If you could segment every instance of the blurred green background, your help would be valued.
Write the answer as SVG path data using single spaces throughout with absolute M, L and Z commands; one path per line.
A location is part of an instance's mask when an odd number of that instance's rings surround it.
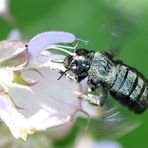
M 10 23 L 5 21 L 4 19 L 0 18 L 0 39 L 3 40 L 7 38 L 7 36 L 12 29 L 15 28 L 19 29 L 22 34 L 22 38 L 26 40 L 30 39 L 35 35 L 41 32 L 56 30 L 57 31 L 61 31 L 70 32 L 74 34 L 79 38 L 90 41 L 87 48 L 91 50 L 97 50 L 99 51 L 113 49 L 121 49 L 117 58 L 123 61 L 127 64 L 138 69 L 144 75 L 148 78 L 148 72 L 147 68 L 148 60 L 148 16 L 148 2 L 145 0 L 137 1 L 139 0 L 71 0 L 21 0 L 10 0 L 10 9 L 11 13 L 15 19 L 16 23 Z M 147 141 L 148 133 L 148 113 L 147 111 L 141 115 L 136 115 L 133 117 L 142 122 L 141 126 L 139 127 L 129 134 L 116 139 L 124 148 L 140 148 L 138 147 L 147 148 L 148 146 L 148 139 Z M 56 142 L 55 147 L 72 147 L 69 143 L 74 140 L 74 138 L 76 135 L 76 129 L 73 134 L 61 142 Z M 40 137 L 41 134 L 48 135 L 48 134 L 43 132 L 35 135 L 35 136 Z M 127 112 L 130 115 L 132 113 Z M 46 146 L 40 146 L 45 148 Z M 86 48 L 86 44 L 84 47 Z

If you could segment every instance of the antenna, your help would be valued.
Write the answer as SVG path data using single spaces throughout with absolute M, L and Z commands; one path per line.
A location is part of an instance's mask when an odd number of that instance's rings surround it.
M 68 69 L 64 71 L 57 80 L 60 80 L 65 74 L 69 69 Z

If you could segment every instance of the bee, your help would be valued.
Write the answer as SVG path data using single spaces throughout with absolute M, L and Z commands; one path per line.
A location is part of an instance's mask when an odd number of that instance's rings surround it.
M 67 75 L 67 77 L 71 79 L 71 78 L 75 79 L 75 81 L 79 82 L 86 78 L 87 76 L 88 80 L 87 82 L 89 90 L 88 88 L 89 92 L 93 91 L 97 89 L 99 90 L 100 95 L 94 97 L 93 95 L 89 94 L 83 97 L 88 99 L 90 103 L 101 106 L 103 106 L 106 100 L 107 96 L 107 91 L 109 90 L 111 95 L 118 101 L 125 106 L 135 113 L 139 114 L 143 112 L 147 109 L 148 105 L 148 82 L 146 78 L 139 72 L 136 69 L 126 65 L 120 61 L 117 61 L 113 59 L 114 55 L 110 52 L 99 52 L 89 51 L 85 49 L 81 48 L 76 50 L 75 51 L 75 55 L 68 55 L 64 60 L 64 66 L 67 70 L 63 73 Z

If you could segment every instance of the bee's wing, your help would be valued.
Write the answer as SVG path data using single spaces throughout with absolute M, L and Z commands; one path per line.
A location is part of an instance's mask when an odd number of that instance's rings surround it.
M 107 107 L 107 109 L 104 109 L 103 113 L 102 111 L 102 116 L 100 117 L 96 120 L 94 119 L 90 125 L 90 126 L 89 130 L 93 131 L 97 138 L 117 138 L 126 134 L 132 131 L 137 128 L 140 124 L 141 123 L 132 119 L 130 121 L 127 116 L 126 116 L 121 112 L 117 106 L 112 108 Z
M 116 8 L 112 9 L 112 13 L 111 17 L 108 22 L 104 25 L 103 29 L 105 29 L 106 35 L 106 37 L 109 42 L 109 50 L 115 55 L 117 55 L 120 51 L 127 43 L 131 36 L 133 35 L 137 28 L 137 25 L 136 20 L 125 12 L 124 12 L 119 9 L 114 9 Z

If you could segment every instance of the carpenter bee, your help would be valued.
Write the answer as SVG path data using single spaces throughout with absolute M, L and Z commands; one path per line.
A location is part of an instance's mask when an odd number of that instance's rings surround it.
M 89 88 L 88 91 L 90 92 L 96 90 L 94 89 L 99 89 L 100 95 L 95 97 L 92 95 L 84 95 L 83 97 L 88 99 L 90 103 L 100 106 L 103 106 L 107 97 L 107 91 L 109 90 L 111 95 L 122 104 L 127 107 L 132 111 L 138 114 L 141 113 L 147 109 L 148 105 L 148 82 L 140 72 L 133 68 L 113 59 L 113 54 L 110 52 L 99 52 L 89 51 L 83 48 L 75 50 L 75 55 L 68 55 L 64 60 L 64 65 L 67 70 L 63 73 L 67 75 L 67 77 L 72 78 L 79 82 L 85 78 L 88 77 L 88 79 L 87 83 Z

